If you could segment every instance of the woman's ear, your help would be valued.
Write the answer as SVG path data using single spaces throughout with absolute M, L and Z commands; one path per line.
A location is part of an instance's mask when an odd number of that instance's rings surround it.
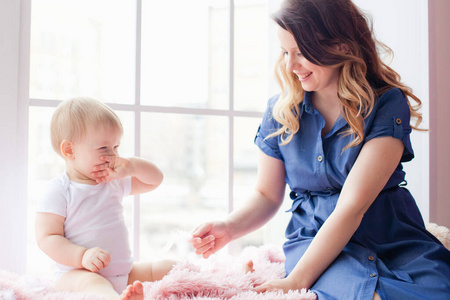
M 67 159 L 74 159 L 75 157 L 73 149 L 73 143 L 66 140 L 65 140 L 61 142 L 60 146 L 60 150 L 63 157 Z

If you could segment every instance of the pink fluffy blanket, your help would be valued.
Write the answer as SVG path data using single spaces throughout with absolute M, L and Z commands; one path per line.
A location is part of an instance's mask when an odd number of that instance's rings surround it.
M 145 299 L 167 299 L 171 300 L 180 299 L 211 299 L 220 300 L 224 299 L 241 300 L 252 300 L 269 299 L 273 300 L 284 299 L 296 299 L 313 300 L 317 299 L 315 294 L 307 290 L 291 291 L 286 294 L 279 292 L 269 292 L 258 294 L 252 290 L 254 285 L 270 279 L 285 277 L 284 264 L 284 256 L 279 248 L 265 246 L 260 248 L 248 247 L 237 257 L 228 255 L 218 255 L 205 260 L 190 261 L 186 260 L 177 264 L 169 274 L 159 281 L 153 282 L 144 282 Z M 84 300 L 99 299 L 99 297 L 82 293 L 72 293 L 56 291 L 51 288 L 50 280 L 31 276 L 23 276 L 0 270 L 0 299 L 8 300 L 31 299 L 54 300 L 58 299 L 73 300 Z M 251 259 L 254 264 L 254 271 L 245 273 L 243 267 Z

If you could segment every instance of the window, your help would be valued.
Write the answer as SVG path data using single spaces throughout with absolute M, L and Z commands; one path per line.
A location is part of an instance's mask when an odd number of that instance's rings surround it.
M 121 151 L 122 156 L 142 156 L 155 162 L 165 173 L 165 181 L 156 191 L 138 197 L 123 199 L 135 258 L 146 260 L 169 254 L 186 255 L 189 251 L 188 245 L 176 242 L 183 236 L 177 233 L 190 230 L 202 221 L 222 217 L 243 202 L 251 191 L 255 180 L 257 151 L 253 139 L 268 97 L 276 93 L 278 87 L 272 77 L 272 70 L 279 48 L 269 15 L 282 0 L 200 0 L 196 1 L 126 0 L 32 0 L 30 82 L 28 217 L 28 271 L 39 273 L 49 269 L 50 260 L 37 249 L 34 237 L 34 209 L 39 195 L 48 180 L 64 171 L 63 161 L 52 151 L 49 134 L 50 117 L 58 102 L 77 95 L 91 96 L 107 102 L 121 117 L 125 130 Z M 409 5 L 394 5 L 390 11 L 392 18 L 386 18 L 385 5 L 365 0 L 353 0 L 373 16 L 376 36 L 395 50 L 393 66 L 423 101 L 425 122 L 428 110 L 428 25 L 426 1 L 415 0 Z M 408 187 L 416 199 L 426 221 L 428 221 L 428 156 L 428 134 L 413 132 L 413 141 L 416 157 L 413 162 L 406 164 Z M 229 251 L 237 251 L 249 244 L 273 243 L 281 246 L 287 216 L 281 207 L 279 215 L 262 229 L 233 243 Z
M 254 0 L 226 1 L 222 0 L 178 1 L 79 0 L 75 1 L 33 0 L 32 11 L 30 76 L 29 166 L 29 258 L 33 257 L 28 267 L 34 272 L 47 269 L 50 261 L 35 245 L 33 216 L 37 199 L 48 180 L 64 171 L 63 161 L 52 151 L 49 133 L 49 123 L 55 107 L 60 101 L 79 95 L 94 97 L 107 103 L 120 115 L 125 131 L 120 152 L 121 156 L 140 156 L 149 159 L 159 166 L 165 175 L 164 183 L 156 191 L 135 197 L 127 197 L 124 201 L 132 248 L 136 259 L 148 260 L 167 255 L 185 255 L 192 249 L 178 240 L 202 221 L 223 217 L 235 207 L 241 205 L 251 191 L 255 180 L 257 148 L 252 143 L 268 97 L 276 92 L 271 73 L 277 52 L 277 44 L 268 45 L 269 12 L 272 8 L 267 0 Z M 237 251 L 249 244 L 256 245 L 271 241 L 270 228 L 266 227 L 232 244 L 231 250 Z M 279 239 L 283 229 L 279 229 L 275 235 Z

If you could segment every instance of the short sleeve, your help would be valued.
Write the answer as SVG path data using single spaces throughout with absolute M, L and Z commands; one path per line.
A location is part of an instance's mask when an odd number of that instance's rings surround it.
M 129 176 L 120 180 L 121 185 L 122 187 L 123 193 L 123 197 L 129 196 L 131 192 L 132 182 L 132 178 Z
M 59 215 L 67 218 L 67 189 L 62 178 L 53 178 L 48 184 L 46 190 L 43 195 L 39 200 L 37 206 L 36 212 L 51 213 Z
M 283 160 L 279 147 L 278 136 L 266 138 L 271 134 L 275 132 L 280 128 L 280 124 L 273 118 L 272 113 L 273 107 L 278 99 L 280 95 L 277 95 L 269 99 L 268 104 L 261 123 L 256 134 L 254 142 L 265 154 L 274 158 L 278 159 Z
M 373 119 L 365 123 L 368 127 L 365 139 L 367 141 L 379 137 L 391 136 L 401 140 L 405 146 L 401 161 L 404 162 L 412 160 L 414 158 L 414 154 L 410 139 L 410 134 L 412 130 L 410 126 L 410 109 L 406 97 L 398 88 L 394 88 L 383 94 L 376 102 L 372 115 Z

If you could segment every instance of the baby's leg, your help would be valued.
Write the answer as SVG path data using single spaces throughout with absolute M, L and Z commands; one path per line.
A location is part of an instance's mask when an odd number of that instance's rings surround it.
M 166 275 L 167 275 L 172 268 L 176 263 L 176 261 L 170 260 L 160 260 L 162 261 L 148 262 L 135 262 L 129 276 L 128 280 L 128 284 L 132 284 L 136 281 L 155 281 L 160 280 Z
M 144 297 L 142 281 L 154 281 L 161 280 L 164 276 L 168 274 L 171 269 L 176 262 L 169 260 L 162 260 L 164 261 L 150 262 L 135 262 L 131 271 L 128 278 L 128 284 L 129 284 L 120 297 L 121 300 L 140 300 L 144 299 Z
M 120 297 L 120 300 L 144 300 L 143 285 L 140 281 L 135 281 L 134 283 L 127 286 L 127 287 L 122 293 Z
M 119 299 L 119 295 L 114 289 L 111 283 L 107 279 L 100 275 L 86 270 L 76 269 L 63 274 L 57 281 L 55 284 L 55 289 L 67 291 L 72 292 L 81 292 L 92 293 L 103 296 L 109 299 Z

